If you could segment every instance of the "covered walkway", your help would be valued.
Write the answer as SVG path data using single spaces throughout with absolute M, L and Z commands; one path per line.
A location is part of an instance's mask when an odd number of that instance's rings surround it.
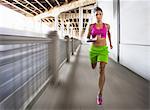
M 30 105 L 30 109 L 33 110 L 147 110 L 148 106 L 148 81 L 137 75 L 123 66 L 117 63 L 110 59 L 108 64 L 106 68 L 106 81 L 104 91 L 104 105 L 102 106 L 97 106 L 96 101 L 96 97 L 98 90 L 98 84 L 97 86 L 98 78 L 98 74 L 99 72 L 98 67 L 94 70 L 91 69 L 89 62 L 88 55 L 88 51 L 89 45 L 82 45 L 75 57 L 71 58 L 71 63 L 69 64 L 64 65 L 60 71 L 60 74 L 65 75 L 63 76 L 68 75 L 67 78 L 60 78 L 59 83 L 60 83 L 58 87 L 48 86 L 46 89 L 36 102 L 35 101 L 33 105 Z
M 0 0 L 0 110 L 150 110 L 150 0 Z M 106 24 L 110 24 L 110 35 L 107 30 L 106 41 L 109 51 L 109 62 L 106 67 L 106 81 L 103 93 L 104 103 L 101 107 L 96 104 L 96 98 L 98 91 L 99 65 L 93 70 L 90 64 L 88 51 L 91 43 L 87 43 L 87 36 L 90 24 L 97 23 L 96 14 L 94 10 L 96 7 L 100 7 L 103 11 L 101 22 L 99 25 Z M 111 38 L 113 48 L 110 50 L 110 45 L 109 38 Z

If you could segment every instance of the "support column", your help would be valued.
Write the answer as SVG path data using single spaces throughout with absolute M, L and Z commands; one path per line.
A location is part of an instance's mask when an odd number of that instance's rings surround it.
M 51 31 L 49 32 L 47 37 L 51 39 L 52 39 L 52 43 L 51 41 L 48 45 L 48 50 L 49 48 L 48 52 L 49 56 L 48 54 L 49 58 L 48 57 L 49 61 L 49 68 L 48 66 L 49 71 L 52 75 L 52 80 L 51 78 L 50 84 L 54 85 L 57 84 L 58 80 L 57 81 L 58 77 L 58 67 L 57 69 L 58 65 L 58 53 L 57 55 L 58 49 L 58 44 L 59 46 L 58 41 L 59 37 L 58 36 L 57 31 Z
M 81 7 L 79 7 L 79 38 L 83 37 L 81 36 L 83 27 L 83 8 Z
M 66 23 L 67 27 L 67 35 L 71 36 L 68 34 L 70 34 L 70 30 L 69 25 L 70 24 L 69 21 Z
M 66 54 L 67 62 L 70 62 L 70 50 L 69 52 L 70 49 L 70 45 L 69 47 L 70 41 L 70 39 L 68 35 L 65 36 L 66 42 Z
M 58 30 L 58 16 L 59 15 L 55 16 L 55 28 L 54 28 L 57 32 Z
M 61 33 L 63 39 L 64 37 L 64 16 L 62 14 L 61 25 Z

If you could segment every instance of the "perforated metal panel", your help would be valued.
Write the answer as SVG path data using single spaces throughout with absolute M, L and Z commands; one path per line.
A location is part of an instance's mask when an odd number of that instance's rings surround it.
M 49 79 L 53 74 L 51 70 L 54 69 L 51 67 L 53 67 L 51 62 L 53 57 L 53 52 L 56 52 L 57 56 L 57 63 L 56 68 L 60 68 L 63 62 L 65 62 L 67 56 L 66 53 L 67 45 L 67 41 L 66 40 L 58 39 L 58 46 L 57 51 L 53 49 L 53 45 L 54 43 L 52 39 L 48 38 L 25 37 L 21 36 L 8 36 L 0 35 L 0 110 L 17 110 L 21 108 L 26 104 L 29 104 L 30 102 L 34 97 L 37 93 Z M 68 48 L 71 55 L 72 50 L 75 51 L 79 45 L 80 41 L 76 39 L 72 39 L 74 40 L 69 40 L 69 48 Z

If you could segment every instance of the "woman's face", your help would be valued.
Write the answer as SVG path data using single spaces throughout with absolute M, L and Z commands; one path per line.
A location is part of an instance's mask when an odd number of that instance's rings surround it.
M 97 21 L 101 21 L 102 19 L 103 13 L 100 11 L 96 11 L 96 17 Z

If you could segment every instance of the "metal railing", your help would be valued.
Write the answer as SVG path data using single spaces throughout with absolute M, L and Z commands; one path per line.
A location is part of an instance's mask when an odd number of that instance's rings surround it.
M 4 35 L 0 35 L 0 110 L 10 110 L 8 109 L 14 110 L 25 109 L 26 107 L 36 96 L 43 88 L 53 77 L 57 80 L 57 72 L 63 64 L 65 61 L 69 61 L 68 58 L 69 60 L 68 54 L 74 53 L 75 49 L 76 50 L 80 43 L 80 41 L 76 39 L 70 40 L 62 40 L 58 39 L 58 36 L 56 31 L 48 33 L 48 38 L 31 37 Z M 73 43 L 74 45 L 71 44 Z

